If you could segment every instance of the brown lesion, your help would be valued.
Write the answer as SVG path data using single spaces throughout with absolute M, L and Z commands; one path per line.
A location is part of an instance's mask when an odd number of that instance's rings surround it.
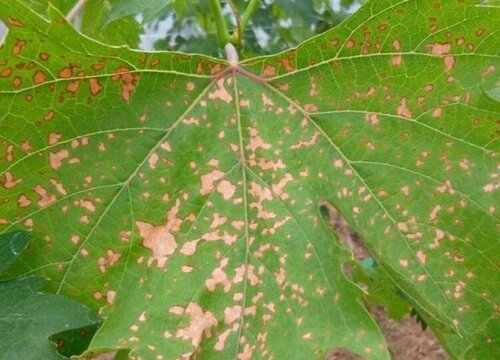
M 8 24 L 13 26 L 16 27 L 22 28 L 24 27 L 24 23 L 21 21 L 11 16 L 9 16 L 7 20 L 8 20 Z
M 114 81 L 121 81 L 121 91 L 122 89 L 121 95 L 124 101 L 130 102 L 132 92 L 135 90 L 137 82 L 139 78 L 139 74 L 134 74 L 129 68 L 122 66 L 117 68 L 111 79 Z
M 26 42 L 28 41 L 20 39 L 22 40 L 17 40 L 13 48 L 12 49 L 12 55 L 16 55 L 14 56 L 20 55 L 23 49 L 23 47 L 28 43 Z
M 45 82 L 46 80 L 46 75 L 43 71 L 39 70 L 37 70 L 34 75 L 33 78 L 34 83 L 36 84 L 40 84 Z

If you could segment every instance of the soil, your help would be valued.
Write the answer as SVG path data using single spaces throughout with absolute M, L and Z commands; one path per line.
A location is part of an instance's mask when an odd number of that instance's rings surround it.
M 430 329 L 423 330 L 420 324 L 416 321 L 415 317 L 411 317 L 408 315 L 400 322 L 395 321 L 387 317 L 383 309 L 372 309 L 372 313 L 377 321 L 381 330 L 385 337 L 393 360 L 448 360 L 449 358 L 446 352 L 441 346 L 436 338 Z

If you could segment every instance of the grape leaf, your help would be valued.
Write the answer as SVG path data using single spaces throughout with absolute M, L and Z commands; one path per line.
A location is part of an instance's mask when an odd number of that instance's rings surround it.
M 38 292 L 45 281 L 41 276 L 30 276 L 12 280 L 0 281 L 0 336 L 2 340 L 0 344 L 0 357 L 6 360 L 27 359 L 65 359 L 57 352 L 55 343 L 48 341 L 49 336 L 57 332 L 70 329 L 75 329 L 92 324 L 98 324 L 99 318 L 90 312 L 87 307 L 63 296 L 51 294 L 45 294 Z M 15 260 L 28 244 L 29 234 L 24 231 L 15 231 L 0 235 L 0 274 Z M 68 356 L 76 353 L 69 352 Z
M 0 281 L 0 291 L 2 295 L 0 299 L 0 334 L 2 341 L 0 348 L 0 358 L 8 360 L 22 359 L 26 360 L 51 359 L 67 359 L 57 352 L 56 345 L 48 340 L 51 335 L 64 330 L 75 329 L 96 323 L 100 320 L 87 307 L 61 295 L 47 294 L 38 292 L 45 280 L 38 276 L 31 276 L 12 280 Z
M 498 317 L 498 199 L 496 122 L 500 106 L 483 92 L 498 83 L 500 16 L 495 8 L 476 6 L 478 1 L 434 2 L 391 0 L 368 1 L 362 9 L 338 27 L 279 55 L 248 60 L 237 66 L 209 57 L 170 52 L 144 53 L 104 45 L 80 35 L 52 8 L 48 22 L 17 1 L 0 0 L 0 14 L 11 30 L 0 53 L 0 200 L 2 204 L 0 231 L 28 227 L 37 240 L 11 271 L 12 275 L 34 270 L 50 277 L 52 290 L 72 296 L 99 311 L 107 318 L 88 350 L 128 348 L 135 358 L 318 358 L 334 347 L 347 348 L 370 359 L 390 358 L 380 332 L 361 304 L 361 291 L 342 275 L 342 265 L 350 255 L 332 240 L 332 233 L 320 219 L 319 202 L 325 199 L 334 204 L 366 243 L 381 266 L 391 275 L 454 357 L 494 356 L 496 342 L 491 341 Z M 479 336 L 482 346 L 471 346 Z

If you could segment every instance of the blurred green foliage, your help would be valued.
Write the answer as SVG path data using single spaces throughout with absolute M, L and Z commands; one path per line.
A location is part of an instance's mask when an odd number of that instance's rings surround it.
M 216 56 L 222 55 L 218 42 L 215 22 L 209 0 L 88 0 L 74 22 L 84 34 L 108 44 L 117 45 L 127 45 L 133 48 L 148 50 L 174 50 L 192 53 L 200 53 Z M 259 6 L 250 19 L 249 23 L 241 33 L 244 46 L 240 50 L 240 56 L 244 58 L 277 52 L 294 46 L 314 35 L 326 31 L 339 23 L 357 9 L 366 0 L 260 0 Z M 239 20 L 251 0 L 221 0 L 222 7 L 231 31 L 237 31 Z M 62 13 L 67 14 L 76 3 L 76 0 L 51 0 L 51 4 L 59 9 Z M 34 11 L 44 14 L 49 5 L 49 0 L 24 0 Z

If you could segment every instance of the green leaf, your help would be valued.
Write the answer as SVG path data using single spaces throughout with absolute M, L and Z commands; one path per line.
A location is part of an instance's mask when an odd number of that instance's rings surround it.
M 410 307 L 408 302 L 405 297 L 397 287 L 386 272 L 376 264 L 370 264 L 370 266 L 366 266 L 366 261 L 354 264 L 353 281 L 366 287 L 365 291 L 367 292 L 365 296 L 366 300 L 370 303 L 383 306 L 387 311 L 388 316 L 396 320 L 401 320 L 406 314 L 410 313 Z M 374 260 L 369 258 L 367 260 L 371 260 L 370 263 Z
M 0 274 L 13 262 L 26 247 L 28 245 L 29 237 L 28 233 L 25 231 L 12 231 L 4 234 L 0 234 Z
M 108 20 L 112 12 L 113 6 L 118 1 L 112 0 L 99 1 L 88 1 L 85 6 L 82 17 L 81 30 L 85 35 L 112 45 L 127 45 L 133 48 L 138 48 L 140 40 L 139 35 L 143 32 L 143 28 L 139 24 L 132 16 L 124 16 L 109 22 Z
M 476 1 L 433 2 L 389 0 L 368 1 L 362 9 L 338 27 L 277 56 L 252 59 L 235 68 L 215 58 L 170 52 L 144 53 L 104 45 L 83 37 L 52 10 L 49 23 L 15 0 L 0 0 L 0 14 L 11 30 L 0 53 L 0 182 L 0 232 L 25 225 L 38 238 L 9 272 L 16 275 L 32 271 L 49 276 L 51 289 L 72 296 L 104 314 L 106 319 L 88 350 L 129 348 L 135 358 L 236 358 L 320 358 L 333 348 L 347 348 L 370 359 L 389 359 L 383 338 L 361 303 L 362 292 L 342 275 L 342 266 L 350 255 L 332 240 L 333 235 L 320 219 L 319 201 L 326 199 L 335 205 L 366 243 L 378 262 L 400 287 L 454 357 L 494 358 L 494 341 L 474 345 L 487 321 L 498 321 L 499 280 L 498 263 L 498 190 L 496 123 L 500 107 L 483 93 L 498 81 L 500 18 L 495 8 L 478 6 Z
M 82 332 L 90 330 L 93 334 L 97 328 L 99 319 L 89 311 L 87 307 L 65 297 L 56 295 L 38 293 L 37 291 L 45 281 L 42 277 L 27 277 L 14 280 L 0 281 L 0 332 L 1 342 L 0 355 L 1 359 L 61 359 L 60 353 L 69 356 L 83 353 L 87 348 L 90 341 L 86 341 Z M 29 241 L 29 234 L 25 231 L 13 231 L 0 235 L 0 274 L 14 261 L 27 246 Z M 66 331 L 59 336 L 57 340 L 65 340 L 64 352 L 57 353 L 55 343 L 48 341 L 48 336 L 62 330 Z M 88 330 L 78 328 L 93 324 Z M 82 336 L 68 337 L 74 334 L 79 334 Z
M 21 359 L 25 360 L 54 359 L 65 359 L 57 352 L 56 345 L 48 340 L 49 336 L 60 331 L 79 328 L 98 322 L 99 320 L 87 307 L 64 296 L 38 293 L 38 289 L 42 286 L 44 279 L 37 276 L 32 276 L 9 281 L 0 281 L 0 288 L 0 335 L 2 342 L 0 349 L 0 358 L 8 360 Z
M 57 345 L 58 352 L 63 356 L 70 357 L 76 354 L 83 354 L 87 350 L 92 339 L 100 324 L 96 322 L 92 325 L 81 328 L 68 330 L 52 335 L 49 339 Z
M 172 0 L 151 0 L 147 1 L 127 0 L 114 0 L 112 10 L 109 16 L 108 23 L 124 17 L 137 15 L 142 14 L 144 18 L 144 22 L 147 22 L 159 15 L 163 10 L 169 6 Z

